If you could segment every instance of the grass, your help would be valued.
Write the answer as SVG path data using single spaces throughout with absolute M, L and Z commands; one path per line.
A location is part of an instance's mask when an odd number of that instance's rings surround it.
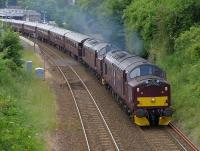
M 24 150 L 31 151 L 39 150 L 40 151 L 47 150 L 46 139 L 47 134 L 52 132 L 56 125 L 56 112 L 55 97 L 53 93 L 50 89 L 47 82 L 39 79 L 34 76 L 34 74 L 26 73 L 24 69 L 13 73 L 8 71 L 4 71 L 0 72 L 0 122 L 0 150 L 11 151 L 20 151 Z M 35 67 L 42 66 L 42 62 L 33 51 L 24 51 L 23 56 L 24 60 L 32 60 Z

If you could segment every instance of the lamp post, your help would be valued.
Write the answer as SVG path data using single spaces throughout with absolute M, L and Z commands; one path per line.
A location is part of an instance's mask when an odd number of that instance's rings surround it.
M 46 11 L 43 11 L 43 22 L 45 25 L 46 21 L 46 15 L 45 17 Z
M 28 7 L 27 5 L 25 8 L 26 17 L 26 21 L 29 21 L 29 11 L 28 9 L 27 11 Z

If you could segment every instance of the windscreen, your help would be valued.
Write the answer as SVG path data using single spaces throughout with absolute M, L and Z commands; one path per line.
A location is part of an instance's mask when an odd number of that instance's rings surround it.
M 139 76 L 143 76 L 150 75 L 157 76 L 163 78 L 164 78 L 164 72 L 162 70 L 155 66 L 151 65 L 144 65 L 140 66 L 136 68 L 132 71 L 131 70 L 130 77 L 132 79 Z

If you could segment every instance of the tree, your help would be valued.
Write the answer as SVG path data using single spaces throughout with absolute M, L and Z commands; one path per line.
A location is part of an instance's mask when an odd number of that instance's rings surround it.
M 1 48 L 2 54 L 3 52 L 2 58 L 5 60 L 11 60 L 8 62 L 12 61 L 17 67 L 21 67 L 22 65 L 21 56 L 22 58 L 21 53 L 22 47 L 20 43 L 19 36 L 18 34 L 13 32 L 9 30 L 7 31 L 2 34 Z

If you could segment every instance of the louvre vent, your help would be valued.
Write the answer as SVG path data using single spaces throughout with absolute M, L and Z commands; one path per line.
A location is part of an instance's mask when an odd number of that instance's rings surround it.
M 113 57 L 113 58 L 118 59 L 125 57 L 127 54 L 123 52 L 118 52 L 120 53 L 116 53 Z

